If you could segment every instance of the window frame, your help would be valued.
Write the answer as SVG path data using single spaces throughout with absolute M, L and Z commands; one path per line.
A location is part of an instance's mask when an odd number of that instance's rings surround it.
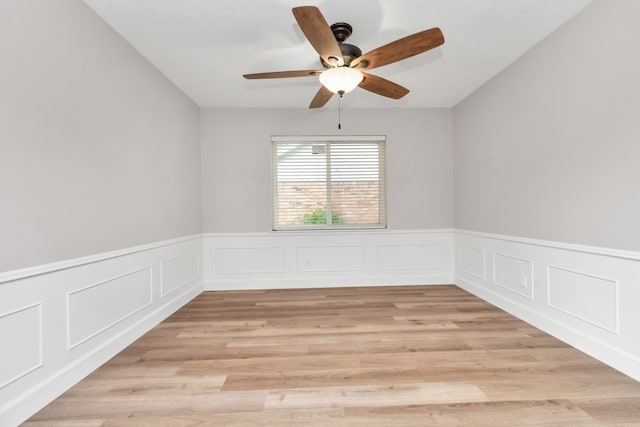
M 272 231 L 280 232 L 285 231 L 330 231 L 343 230 L 348 231 L 374 229 L 379 230 L 388 228 L 387 220 L 386 191 L 386 135 L 312 136 L 288 136 L 272 135 L 271 140 L 271 175 Z M 275 224 L 278 216 L 277 209 L 278 192 L 277 151 L 278 144 L 286 143 L 323 144 L 336 144 L 373 143 L 378 143 L 378 177 L 379 184 L 378 195 L 379 215 L 380 223 L 359 224 Z M 327 179 L 326 184 L 327 192 L 326 196 L 327 206 L 331 205 L 331 180 Z M 330 169 L 330 156 L 327 168 Z

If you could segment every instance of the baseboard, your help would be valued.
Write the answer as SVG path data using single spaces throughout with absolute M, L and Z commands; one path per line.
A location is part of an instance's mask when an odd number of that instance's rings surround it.
M 456 238 L 455 284 L 495 305 L 635 379 L 640 381 L 640 312 L 636 307 L 640 297 L 638 282 L 640 275 L 640 254 L 603 248 L 598 248 L 484 233 L 457 231 Z

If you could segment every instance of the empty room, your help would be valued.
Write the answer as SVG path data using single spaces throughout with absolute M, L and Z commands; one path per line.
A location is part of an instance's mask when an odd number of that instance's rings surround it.
M 151 0 L 1 0 L 0 13 L 0 427 L 251 426 L 605 426 L 640 426 L 640 133 L 640 0 L 357 0 L 346 2 Z

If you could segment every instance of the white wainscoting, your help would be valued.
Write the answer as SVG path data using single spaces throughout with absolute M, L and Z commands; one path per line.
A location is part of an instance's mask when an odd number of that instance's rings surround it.
M 203 234 L 22 270 L 0 274 L 0 426 L 17 425 L 204 290 L 266 289 L 454 283 L 633 377 L 640 380 L 640 311 L 636 306 L 640 300 L 640 253 L 589 247 L 460 230 L 361 230 L 349 232 L 292 232 Z
M 26 269 L 0 274 L 0 426 L 14 426 L 23 421 L 201 292 L 202 236 L 197 235 Z
M 223 234 L 205 234 L 203 238 L 203 259 L 205 290 L 302 288 L 348 286 L 434 284 L 453 283 L 454 230 L 358 230 L 346 232 L 286 232 Z
M 640 263 L 640 253 L 481 233 L 456 230 L 455 284 L 494 304 L 636 379 L 640 380 Z

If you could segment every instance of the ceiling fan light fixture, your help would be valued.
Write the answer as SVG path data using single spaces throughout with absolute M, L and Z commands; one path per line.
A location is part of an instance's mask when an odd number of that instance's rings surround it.
M 359 70 L 345 66 L 336 67 L 330 68 L 322 72 L 319 76 L 320 83 L 332 92 L 342 95 L 356 88 L 363 81 L 364 75 Z

